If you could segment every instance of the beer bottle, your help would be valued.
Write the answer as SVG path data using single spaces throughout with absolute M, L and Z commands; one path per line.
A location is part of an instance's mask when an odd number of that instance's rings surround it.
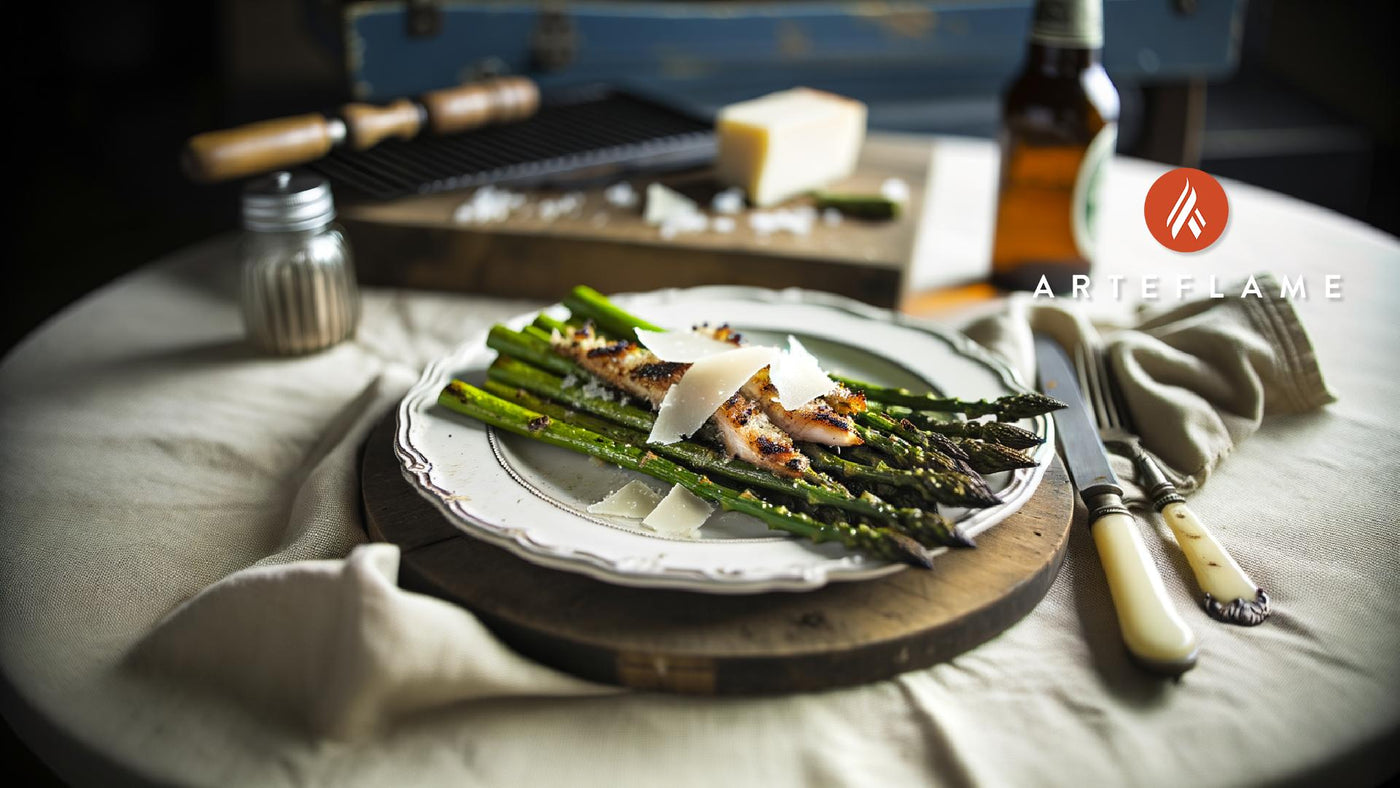
M 1087 274 L 1094 259 L 1096 199 L 1102 170 L 1115 148 L 1120 96 L 1101 65 L 1102 37 L 1102 0 L 1037 0 L 1025 65 L 1004 96 L 1000 143 L 1001 163 L 992 266 L 992 282 L 1005 289 L 1036 289 L 1043 276 L 1056 293 L 1068 291 L 1074 274 Z

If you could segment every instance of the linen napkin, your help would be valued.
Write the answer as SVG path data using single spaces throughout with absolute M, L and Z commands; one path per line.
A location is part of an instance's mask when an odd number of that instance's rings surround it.
M 416 375 L 389 367 L 351 398 L 327 429 L 304 476 L 287 482 L 296 488 L 281 540 L 264 559 L 211 585 L 167 615 L 127 656 L 128 668 L 147 679 L 219 695 L 273 721 L 317 737 L 351 741 L 364 739 L 400 717 L 477 699 L 531 695 L 568 696 L 617 693 L 620 689 L 590 683 L 542 666 L 507 648 L 465 608 L 397 587 L 400 552 L 393 544 L 367 544 L 359 503 L 359 448 L 378 419 L 402 396 Z
M 1128 325 L 1094 324 L 1072 300 L 1042 301 L 1021 293 L 1009 299 L 1006 310 L 972 323 L 964 329 L 970 337 L 1004 357 L 1029 382 L 1036 381 L 1032 334 L 1041 332 L 1055 339 L 1073 359 L 1076 348 L 1102 349 L 1145 450 L 1155 458 L 1183 495 L 1198 489 L 1233 448 L 1256 431 L 1265 415 L 1296 413 L 1315 409 L 1336 400 L 1325 384 L 1312 345 L 1290 301 L 1283 297 L 1272 276 L 1254 276 L 1260 296 L 1204 298 L 1167 306 L 1145 305 Z M 1148 505 L 1132 461 L 1115 455 L 1110 458 L 1130 504 Z M 1246 293 L 1243 285 L 1223 292 Z
M 258 566 L 234 574 L 207 589 L 169 617 L 141 643 L 135 657 L 141 668 L 221 693 L 320 737 L 359 741 L 404 715 L 477 699 L 533 695 L 597 695 L 621 691 L 571 677 L 524 658 L 501 643 L 469 611 L 445 601 L 400 589 L 396 584 L 400 553 L 392 544 L 367 544 L 356 547 L 345 560 L 308 560 L 277 566 Z

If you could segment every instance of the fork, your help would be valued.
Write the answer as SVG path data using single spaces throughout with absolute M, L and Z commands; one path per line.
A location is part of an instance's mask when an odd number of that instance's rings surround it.
M 1105 446 L 1134 462 L 1139 472 L 1140 480 L 1158 511 L 1171 529 L 1190 566 L 1203 595 L 1203 606 L 1210 616 L 1221 622 L 1253 627 L 1265 620 L 1271 612 L 1267 594 L 1251 580 L 1222 545 L 1187 506 L 1183 498 L 1150 455 L 1143 449 L 1112 379 L 1101 349 L 1088 350 L 1081 344 L 1076 347 L 1074 362 L 1081 389 L 1086 395 Z

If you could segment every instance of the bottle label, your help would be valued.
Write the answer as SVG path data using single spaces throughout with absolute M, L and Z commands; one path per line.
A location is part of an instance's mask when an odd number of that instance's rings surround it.
M 1030 40 L 1035 43 L 1056 46 L 1080 48 L 1101 48 L 1103 41 L 1102 0 L 1041 0 L 1036 4 Z
M 1075 243 L 1079 253 L 1085 260 L 1095 261 L 1100 188 L 1105 168 L 1115 149 L 1118 124 L 1110 122 L 1101 129 L 1087 147 L 1076 177 L 1071 205 L 1071 221 Z

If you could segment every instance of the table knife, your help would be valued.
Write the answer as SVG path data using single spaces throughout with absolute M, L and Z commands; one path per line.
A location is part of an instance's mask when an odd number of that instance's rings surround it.
M 1160 575 L 1142 539 L 1138 525 L 1122 502 L 1122 491 L 1065 353 L 1057 343 L 1045 336 L 1035 336 L 1035 352 L 1042 392 L 1066 402 L 1069 406 L 1054 413 L 1062 454 L 1074 484 L 1088 510 L 1091 532 L 1107 579 L 1121 632 L 1128 651 L 1144 668 L 1176 676 L 1195 666 L 1198 649 L 1197 639 L 1170 601 Z

